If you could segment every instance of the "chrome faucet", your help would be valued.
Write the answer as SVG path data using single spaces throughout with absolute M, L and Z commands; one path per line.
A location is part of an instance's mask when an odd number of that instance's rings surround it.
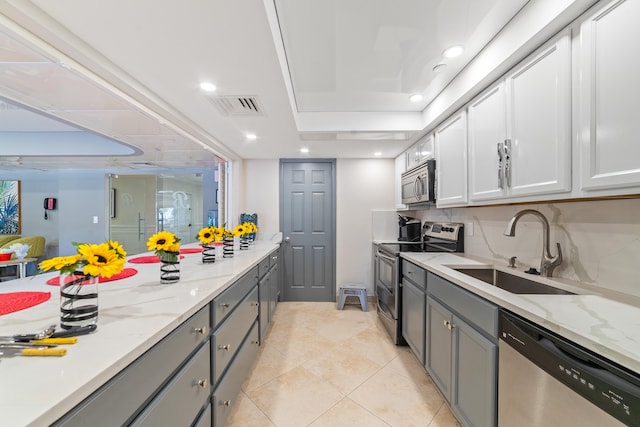
M 551 277 L 554 269 L 562 263 L 563 261 L 562 253 L 560 243 L 557 243 L 557 256 L 553 257 L 550 253 L 549 241 L 550 227 L 548 221 L 544 215 L 537 210 L 525 209 L 515 214 L 510 220 L 504 233 L 505 236 L 515 236 L 515 230 L 516 224 L 521 217 L 528 214 L 535 216 L 542 224 L 543 228 L 543 249 L 540 269 L 540 273 L 542 276 Z

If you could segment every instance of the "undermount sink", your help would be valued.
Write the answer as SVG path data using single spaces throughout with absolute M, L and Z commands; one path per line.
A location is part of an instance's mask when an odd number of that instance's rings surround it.
M 515 294 L 546 294 L 569 295 L 575 295 L 574 293 L 561 289 L 550 286 L 531 280 L 488 267 L 457 267 L 452 269 L 464 274 Z

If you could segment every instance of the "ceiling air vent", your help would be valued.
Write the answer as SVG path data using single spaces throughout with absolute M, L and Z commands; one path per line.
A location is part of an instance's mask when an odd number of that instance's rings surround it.
M 223 116 L 262 116 L 264 115 L 260 104 L 256 96 L 206 96 L 209 100 L 220 112 Z

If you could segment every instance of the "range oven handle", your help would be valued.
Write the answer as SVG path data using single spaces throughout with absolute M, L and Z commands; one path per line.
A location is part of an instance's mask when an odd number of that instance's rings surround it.
M 431 247 L 436 249 L 440 252 L 447 252 L 452 253 L 456 252 L 456 249 L 455 248 L 451 248 L 440 246 L 436 244 L 432 243 L 425 243 L 426 246 Z
M 378 249 L 376 253 L 376 255 L 386 259 L 390 261 L 395 263 L 396 261 L 396 257 L 391 257 L 385 254 L 379 249 Z

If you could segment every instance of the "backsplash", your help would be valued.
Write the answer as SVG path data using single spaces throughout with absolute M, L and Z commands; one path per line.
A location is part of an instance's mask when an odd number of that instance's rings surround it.
M 508 206 L 438 209 L 434 207 L 427 210 L 403 212 L 422 220 L 461 222 L 467 227 L 469 223 L 473 223 L 473 236 L 469 236 L 465 229 L 465 253 L 492 260 L 494 264 L 507 265 L 510 257 L 517 256 L 516 266 L 522 270 L 532 267 L 539 269 L 542 250 L 542 225 L 535 217 L 528 215 L 521 218 L 517 224 L 515 237 L 503 236 L 508 220 L 517 212 L 524 209 L 536 209 L 546 216 L 551 226 L 550 235 L 551 254 L 555 256 L 557 252 L 556 242 L 560 243 L 565 261 L 554 270 L 554 277 L 563 278 L 640 297 L 640 199 L 620 200 L 592 201 Z

